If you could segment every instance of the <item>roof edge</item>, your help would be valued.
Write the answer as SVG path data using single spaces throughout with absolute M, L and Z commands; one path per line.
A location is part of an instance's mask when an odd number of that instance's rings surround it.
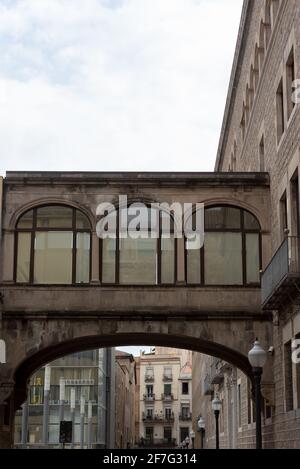
M 248 33 L 249 29 L 249 20 L 254 6 L 254 2 L 250 0 L 244 0 L 241 17 L 238 35 L 230 79 L 226 102 L 224 114 L 218 148 L 215 166 L 215 172 L 220 171 L 221 165 L 223 163 L 224 153 L 224 147 L 227 142 L 228 134 L 229 120 L 231 116 L 233 107 L 233 102 L 235 98 L 237 89 L 237 84 L 240 76 L 241 68 L 241 63 L 245 47 L 244 39 Z

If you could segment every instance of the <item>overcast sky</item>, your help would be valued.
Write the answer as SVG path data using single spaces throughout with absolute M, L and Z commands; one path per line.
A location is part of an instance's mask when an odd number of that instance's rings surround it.
M 206 171 L 213 170 L 243 0 L 0 0 L 0 174 L 7 170 L 75 170 L 120 171 L 124 170 L 159 171 Z

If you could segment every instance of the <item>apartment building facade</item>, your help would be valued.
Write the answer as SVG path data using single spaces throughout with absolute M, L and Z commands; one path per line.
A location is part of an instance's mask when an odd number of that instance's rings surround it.
M 191 353 L 175 349 L 158 347 L 152 352 L 147 354 L 143 354 L 139 357 L 140 369 L 140 404 L 139 409 L 140 413 L 139 438 L 138 444 L 141 446 L 158 447 L 174 447 L 179 446 L 181 442 L 189 436 L 192 428 L 192 372 Z

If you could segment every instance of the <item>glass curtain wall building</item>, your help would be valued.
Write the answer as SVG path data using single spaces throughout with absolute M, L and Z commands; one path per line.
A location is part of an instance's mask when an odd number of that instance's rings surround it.
M 74 447 L 79 448 L 82 441 L 81 428 L 81 413 L 84 409 L 84 420 L 83 443 L 84 448 L 90 447 L 95 448 L 109 448 L 109 427 L 113 424 L 109 420 L 114 411 L 111 407 L 111 394 L 110 383 L 114 381 L 110 379 L 114 365 L 114 349 L 99 349 L 69 355 L 54 361 L 47 365 L 48 372 L 44 366 L 32 376 L 29 383 L 27 402 L 23 404 L 22 410 L 17 411 L 15 418 L 15 445 L 31 448 L 44 446 L 43 429 L 45 422 L 44 414 L 45 410 L 44 400 L 47 389 L 47 372 L 50 380 L 49 403 L 47 412 L 49 416 L 47 428 L 47 446 L 55 448 L 61 447 L 59 443 L 61 380 L 64 384 L 64 411 L 63 420 L 72 421 L 71 408 L 72 394 L 75 398 L 75 430 Z M 86 402 L 83 409 L 82 401 Z M 91 427 L 91 435 L 88 434 Z

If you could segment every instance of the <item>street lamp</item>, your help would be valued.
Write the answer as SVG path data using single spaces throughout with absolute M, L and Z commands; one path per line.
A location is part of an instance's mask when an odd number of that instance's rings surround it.
M 186 448 L 188 449 L 189 448 L 190 440 L 189 436 L 188 435 L 185 439 Z
M 204 442 L 205 426 L 205 422 L 202 416 L 201 415 L 198 421 L 198 428 L 201 434 L 201 449 L 204 449 Z
M 222 403 L 219 398 L 217 394 L 212 402 L 212 410 L 213 410 L 215 415 L 216 429 L 216 449 L 219 449 L 219 417 L 222 406 Z
M 261 379 L 263 368 L 265 364 L 267 359 L 267 355 L 265 351 L 261 346 L 257 338 L 254 344 L 254 347 L 248 352 L 248 358 L 253 370 L 254 379 L 255 385 L 255 392 L 256 414 L 256 449 L 262 449 L 262 439 L 261 416 Z
M 195 437 L 195 432 L 192 430 L 190 433 L 190 438 L 192 442 L 192 449 L 194 449 L 195 445 L 194 447 Z

